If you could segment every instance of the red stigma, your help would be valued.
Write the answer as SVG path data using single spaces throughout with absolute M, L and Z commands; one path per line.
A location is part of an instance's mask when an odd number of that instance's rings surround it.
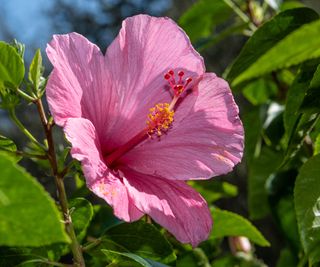
M 186 87 L 191 83 L 192 79 L 191 77 L 187 78 L 188 79 L 183 80 L 183 76 L 186 74 L 182 71 L 180 71 L 177 73 L 179 77 L 178 81 L 176 81 L 174 72 L 173 70 L 169 70 L 164 76 L 164 79 L 168 81 L 169 84 L 175 95 L 175 96 L 179 96 L 184 90 L 185 92 Z

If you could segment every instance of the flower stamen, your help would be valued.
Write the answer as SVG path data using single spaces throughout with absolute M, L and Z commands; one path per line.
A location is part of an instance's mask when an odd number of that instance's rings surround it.
M 173 91 L 175 96 L 180 96 L 186 89 L 192 80 L 192 79 L 193 78 L 189 77 L 185 80 L 183 80 L 183 76 L 186 74 L 182 71 L 179 71 L 178 73 L 179 79 L 176 83 L 175 74 L 173 70 L 169 70 L 164 76 L 164 79 L 168 81 L 169 85 Z
M 150 112 L 148 115 L 147 126 L 148 130 L 147 131 L 149 136 L 150 136 L 155 133 L 159 136 L 160 136 L 168 130 L 172 123 L 173 122 L 174 112 L 170 107 L 170 103 L 159 103 L 149 110 Z

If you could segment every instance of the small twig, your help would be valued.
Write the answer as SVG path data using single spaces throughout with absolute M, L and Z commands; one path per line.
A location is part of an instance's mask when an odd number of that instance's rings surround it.
M 20 89 L 17 89 L 17 92 L 21 97 L 30 102 L 33 102 L 35 99 L 24 92 Z
M 9 113 L 10 117 L 12 120 L 25 136 L 27 136 L 31 142 L 32 142 L 36 145 L 42 150 L 45 150 L 45 147 L 40 143 L 37 140 L 25 127 L 20 121 L 17 117 L 14 109 L 13 108 L 9 110 Z
M 251 21 L 249 17 L 231 0 L 223 0 L 226 4 L 232 8 L 233 10 L 239 17 L 241 19 L 246 23 L 248 23 L 249 27 L 252 31 L 255 31 L 257 28 Z
M 5 151 L 5 152 L 19 156 L 30 158 L 34 158 L 43 160 L 47 160 L 48 159 L 47 155 L 40 155 L 29 153 L 22 151 L 16 150 L 18 151 L 13 151 L 2 148 L 0 148 L 0 150 Z
M 48 157 L 53 173 L 58 191 L 59 202 L 61 207 L 64 219 L 66 230 L 71 240 L 71 244 L 70 245 L 71 249 L 74 259 L 74 265 L 78 267 L 85 267 L 85 262 L 82 253 L 82 249 L 77 239 L 73 225 L 68 207 L 68 202 L 62 174 L 58 170 L 58 165 L 56 157 L 54 143 L 52 133 L 52 129 L 53 123 L 47 119 L 43 106 L 41 99 L 37 99 L 34 103 L 36 104 L 41 121 L 44 129 L 48 144 L 48 149 L 47 153 Z

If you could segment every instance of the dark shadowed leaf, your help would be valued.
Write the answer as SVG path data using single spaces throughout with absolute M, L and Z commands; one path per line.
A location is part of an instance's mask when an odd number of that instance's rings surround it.
M 100 249 L 105 249 L 122 252 L 133 253 L 138 255 L 142 257 L 148 258 L 156 261 L 160 261 L 164 263 L 169 263 L 175 260 L 176 258 L 174 251 L 170 244 L 166 239 L 159 231 L 156 227 L 151 224 L 142 221 L 138 221 L 130 224 L 124 223 L 117 225 L 107 230 L 104 235 L 101 239 L 101 243 L 92 251 L 90 253 L 96 254 L 96 252 L 102 250 Z
M 163 264 L 149 259 L 144 258 L 132 253 L 120 252 L 108 250 L 102 250 L 103 253 L 107 256 L 110 261 L 116 264 L 116 266 L 123 267 L 127 267 L 131 266 L 133 267 L 137 266 L 148 267 L 170 267 L 168 266 Z
M 281 153 L 277 152 L 265 147 L 258 158 L 254 158 L 250 164 L 249 169 L 248 180 L 248 199 L 250 218 L 255 219 L 259 219 L 265 216 L 269 213 L 268 195 L 266 189 L 266 182 L 271 173 L 272 173 L 280 166 L 283 156 Z
M 185 30 L 192 41 L 196 41 L 201 38 L 208 37 L 212 33 L 213 29 L 216 25 L 225 21 L 229 17 L 233 10 L 222 0 L 218 0 L 214 1 L 210 0 L 200 0 L 193 5 L 180 17 L 179 23 L 184 30 Z

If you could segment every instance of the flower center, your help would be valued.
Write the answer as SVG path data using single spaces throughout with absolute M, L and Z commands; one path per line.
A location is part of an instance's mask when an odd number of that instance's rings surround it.
M 147 124 L 146 128 L 145 128 L 126 143 L 115 150 L 110 154 L 105 157 L 106 164 L 110 167 L 114 166 L 115 162 L 126 153 L 143 141 L 154 134 L 155 134 L 159 137 L 164 133 L 168 131 L 172 124 L 174 120 L 174 109 L 177 102 L 181 95 L 186 89 L 192 80 L 192 78 L 183 79 L 184 73 L 182 70 L 177 73 L 179 78 L 176 80 L 175 74 L 173 70 L 169 70 L 164 76 L 164 79 L 168 81 L 169 85 L 173 92 L 173 97 L 171 103 L 157 103 L 154 107 L 150 108 L 146 124 Z
M 163 134 L 162 133 L 167 131 L 171 125 L 173 121 L 174 113 L 174 111 L 170 109 L 170 107 L 169 103 L 160 103 L 151 108 L 150 107 L 150 112 L 148 116 L 147 125 L 148 129 L 147 131 L 150 137 L 153 133 L 156 133 L 159 137 Z

